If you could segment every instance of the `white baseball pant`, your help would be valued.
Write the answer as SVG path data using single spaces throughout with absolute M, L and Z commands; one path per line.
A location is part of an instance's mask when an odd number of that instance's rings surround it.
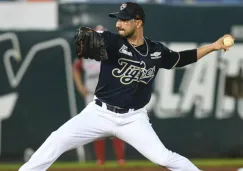
M 93 101 L 79 114 L 69 120 L 57 130 L 53 132 L 32 156 L 29 161 L 24 164 L 18 171 L 46 171 L 57 158 L 66 151 L 76 148 L 81 145 L 84 145 L 97 139 L 102 137 L 115 136 L 126 142 L 135 148 L 143 155 L 151 161 L 172 171 L 198 171 L 200 170 L 186 158 L 169 150 L 163 145 L 150 124 L 146 109 L 142 108 L 137 110 L 129 110 L 129 112 L 124 114 L 115 113 L 107 110 L 105 103 L 100 107 Z

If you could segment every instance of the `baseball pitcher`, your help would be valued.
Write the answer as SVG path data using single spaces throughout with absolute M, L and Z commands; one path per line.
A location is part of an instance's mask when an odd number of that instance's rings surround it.
M 149 102 L 151 95 L 153 82 L 159 69 L 172 69 L 178 67 L 182 67 L 195 62 L 201 59 L 206 55 L 217 50 L 229 50 L 228 46 L 224 45 L 223 40 L 227 35 L 223 36 L 213 43 L 198 48 L 176 52 L 168 48 L 161 43 L 152 40 L 144 36 L 145 16 L 143 8 L 136 3 L 128 2 L 121 5 L 119 12 L 109 14 L 110 17 L 117 19 L 116 26 L 118 32 L 117 34 L 106 31 L 99 33 L 87 27 L 81 27 L 77 30 L 76 35 L 77 55 L 81 58 L 89 58 L 94 60 L 101 61 L 101 66 L 99 80 L 96 88 L 94 100 L 79 114 L 68 121 L 58 129 L 54 131 L 33 155 L 28 162 L 23 165 L 19 170 L 22 171 L 46 171 L 56 159 L 66 151 L 91 142 L 103 137 L 111 136 L 115 136 L 130 144 L 148 159 L 155 163 L 172 171 L 200 171 L 197 167 L 186 158 L 166 148 L 157 135 L 150 123 L 145 106 Z

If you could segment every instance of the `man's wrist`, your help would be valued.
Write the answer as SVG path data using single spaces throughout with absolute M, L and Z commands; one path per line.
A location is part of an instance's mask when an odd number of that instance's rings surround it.
M 214 43 L 210 44 L 209 47 L 211 52 L 214 51 L 218 50 L 216 44 Z

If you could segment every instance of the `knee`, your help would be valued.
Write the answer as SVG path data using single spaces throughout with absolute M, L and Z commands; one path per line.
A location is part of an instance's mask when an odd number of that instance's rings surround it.
M 48 139 L 51 139 L 49 140 L 54 141 L 58 143 L 63 142 L 61 143 L 65 142 L 66 136 L 65 138 L 65 134 L 60 133 L 58 130 L 53 132 L 52 132 L 49 137 Z
M 57 143 L 56 145 L 69 144 L 70 140 L 70 137 L 64 132 L 57 130 L 53 132 L 52 132 L 50 136 L 48 137 L 52 140 L 50 141 L 53 141 Z

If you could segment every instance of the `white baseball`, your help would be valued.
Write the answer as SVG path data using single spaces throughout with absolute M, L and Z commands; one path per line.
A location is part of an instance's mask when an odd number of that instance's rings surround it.
M 232 37 L 228 36 L 224 38 L 223 41 L 224 45 L 228 47 L 229 47 L 233 46 L 234 42 L 234 39 Z

